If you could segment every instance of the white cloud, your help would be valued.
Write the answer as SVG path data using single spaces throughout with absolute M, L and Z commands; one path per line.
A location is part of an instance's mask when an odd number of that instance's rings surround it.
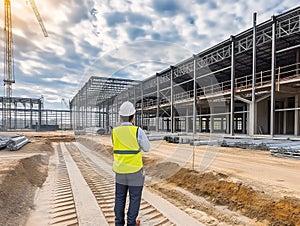
M 258 12 L 258 23 L 270 19 L 273 14 L 279 14 L 300 4 L 295 0 L 279 0 L 269 1 L 257 0 L 253 1 L 239 0 L 191 0 L 187 1 L 171 0 L 147 0 L 139 1 L 117 0 L 112 1 L 106 0 L 67 0 L 63 1 L 57 0 L 46 1 L 40 0 L 35 1 L 50 37 L 45 38 L 30 6 L 24 1 L 12 1 L 16 82 L 13 86 L 13 95 L 25 95 L 35 97 L 45 95 L 45 103 L 51 102 L 51 106 L 61 106 L 61 98 L 70 99 L 87 80 L 91 75 L 108 76 L 115 74 L 121 76 L 131 76 L 136 79 L 148 77 L 161 70 L 207 48 L 236 34 L 251 27 L 253 12 Z M 0 61 L 3 62 L 3 48 L 0 48 Z M 0 19 L 0 26 L 3 26 L 3 15 Z M 0 69 L 3 72 L 3 64 L 1 64 Z

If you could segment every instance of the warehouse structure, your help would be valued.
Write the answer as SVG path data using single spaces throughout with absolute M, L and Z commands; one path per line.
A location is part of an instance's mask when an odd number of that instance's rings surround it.
M 224 133 L 232 135 L 240 133 L 252 136 L 256 134 L 267 134 L 272 135 L 279 134 L 300 135 L 300 73 L 300 7 L 297 7 L 260 24 L 256 25 L 256 14 L 253 15 L 253 27 L 193 56 L 166 69 L 140 82 L 130 80 L 114 78 L 92 77 L 76 95 L 71 102 L 74 129 L 96 126 L 107 128 L 116 126 L 118 122 L 118 107 L 126 100 L 132 101 L 137 109 L 136 124 L 147 130 L 156 131 L 199 133 Z

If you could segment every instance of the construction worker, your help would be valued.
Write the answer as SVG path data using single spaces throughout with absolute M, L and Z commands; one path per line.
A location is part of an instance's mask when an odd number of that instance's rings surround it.
M 113 169 L 115 173 L 115 204 L 114 208 L 115 214 L 115 226 L 121 226 L 125 225 L 125 208 L 127 193 L 129 190 L 129 205 L 127 213 L 127 226 L 138 226 L 140 222 L 137 218 L 139 211 L 144 182 L 144 178 L 142 156 L 142 151 L 150 151 L 150 143 L 144 131 L 139 127 L 133 125 L 134 117 L 136 111 L 134 106 L 131 102 L 127 101 L 120 106 L 119 112 L 121 125 L 112 130 L 112 137 L 114 156 Z

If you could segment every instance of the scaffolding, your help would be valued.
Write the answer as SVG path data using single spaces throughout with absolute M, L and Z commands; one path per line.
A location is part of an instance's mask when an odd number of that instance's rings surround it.
M 239 134 L 246 134 L 252 136 L 256 134 L 268 134 L 272 136 L 280 134 L 300 135 L 300 46 L 300 6 L 256 25 L 256 13 L 253 14 L 253 27 L 193 56 L 166 69 L 130 87 L 115 93 L 111 96 L 105 94 L 101 89 L 97 90 L 103 98 L 94 105 L 103 117 L 103 125 L 115 127 L 118 123 L 118 110 L 121 103 L 127 100 L 134 102 L 137 109 L 135 123 L 146 130 L 194 133 L 224 133 L 232 135 Z M 84 93 L 78 93 L 76 98 L 84 101 L 74 103 L 73 109 L 80 109 L 85 105 Z

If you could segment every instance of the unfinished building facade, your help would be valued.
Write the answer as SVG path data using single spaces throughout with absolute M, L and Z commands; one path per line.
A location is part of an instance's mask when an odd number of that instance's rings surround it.
M 89 93 L 83 91 L 91 89 L 92 85 L 87 83 L 71 101 L 72 111 L 79 112 L 85 112 L 82 120 L 89 120 L 88 109 L 91 107 L 88 100 L 93 97 L 93 103 L 98 115 L 97 126 L 108 128 L 118 125 L 118 109 L 122 102 L 129 100 L 135 104 L 137 111 L 135 123 L 147 130 L 192 133 L 208 133 L 245 134 L 252 136 L 256 134 L 282 135 L 286 134 L 300 136 L 300 130 L 300 7 L 297 7 L 260 24 L 256 24 L 256 14 L 253 15 L 253 27 L 191 57 L 167 68 L 144 80 L 139 82 L 128 81 L 128 87 L 104 93 L 103 86 L 93 91 L 90 98 Z M 74 129 L 81 125 L 77 116 L 73 116 Z M 87 101 L 79 101 L 83 99 Z

